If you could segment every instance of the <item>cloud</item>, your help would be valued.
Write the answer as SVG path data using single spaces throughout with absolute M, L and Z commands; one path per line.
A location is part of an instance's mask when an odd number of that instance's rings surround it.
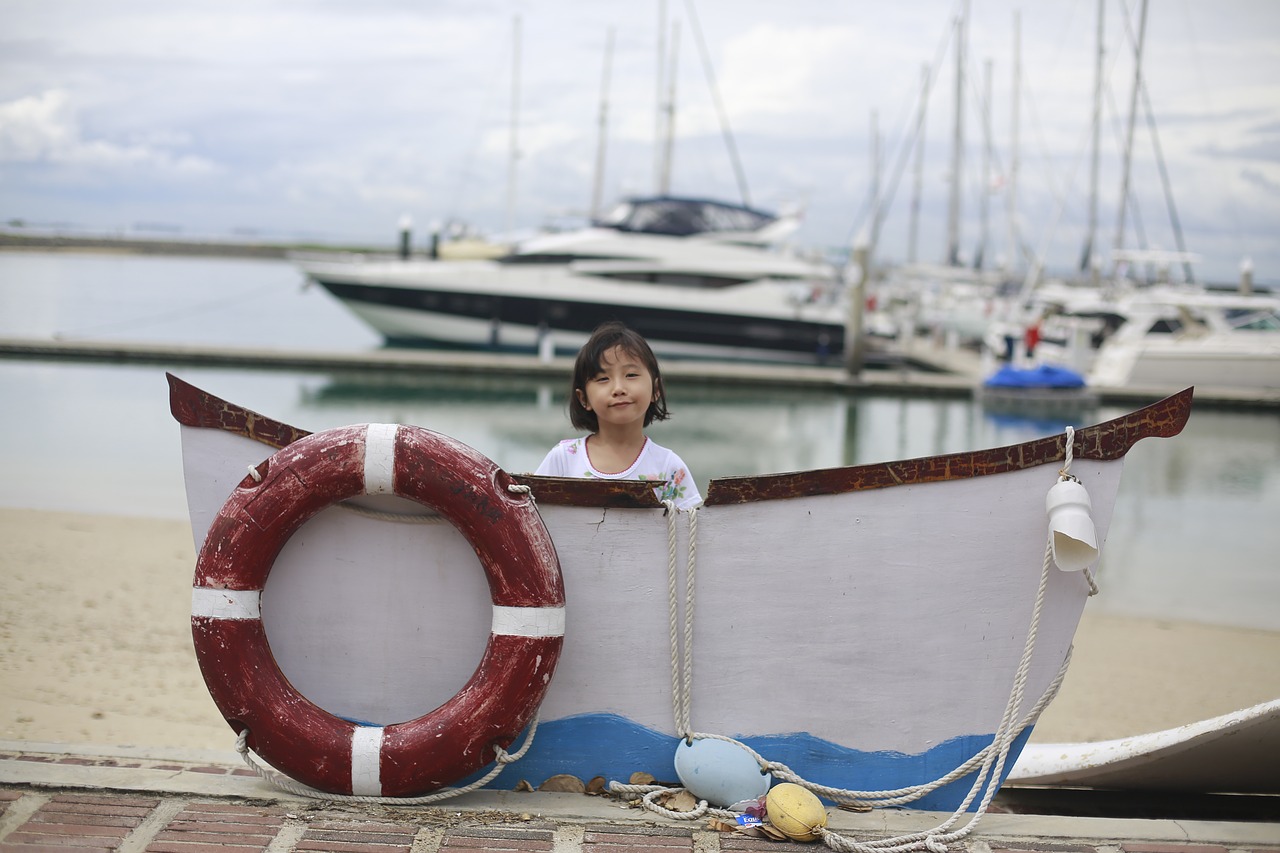
M 82 167 L 112 170 L 140 167 L 172 174 L 203 175 L 216 171 L 216 166 L 206 158 L 173 152 L 167 148 L 186 138 L 173 132 L 156 131 L 146 139 L 124 143 L 84 137 L 69 94 L 63 89 L 51 89 L 43 92 L 0 104 L 0 162 L 12 164 L 33 163 L 55 166 Z
M 1274 195 L 1280 193 L 1280 182 L 1269 177 L 1260 170 L 1253 168 L 1245 168 L 1240 171 L 1240 178 L 1246 183 L 1262 190 L 1266 193 Z

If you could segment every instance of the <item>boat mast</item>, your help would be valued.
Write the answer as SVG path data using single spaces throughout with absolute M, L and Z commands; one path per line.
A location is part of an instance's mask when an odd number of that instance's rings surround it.
M 907 262 L 913 265 L 917 260 L 918 231 L 921 203 L 923 177 L 924 133 L 930 85 L 930 68 L 928 64 L 923 64 L 922 69 L 920 104 L 917 116 L 912 200 L 910 207 L 908 250 Z
M 663 168 L 664 128 L 665 119 L 664 110 L 664 93 L 665 87 L 664 72 L 666 65 L 666 7 L 665 0 L 658 0 L 658 20 L 655 105 L 654 168 L 654 189 L 660 188 Z
M 719 92 L 714 70 L 700 25 L 693 0 L 686 0 L 685 5 L 697 44 L 704 71 L 711 93 L 738 185 L 741 201 L 744 206 L 750 207 L 751 203 L 749 191 L 744 170 L 742 166 L 730 125 Z
M 608 101 L 612 55 L 614 43 L 614 30 L 611 26 L 607 32 L 606 46 L 601 88 L 600 107 L 598 121 L 598 142 L 593 185 L 593 192 L 590 210 L 590 219 L 594 222 L 600 218 L 604 177 L 608 124 Z
M 519 157 L 518 138 L 519 89 L 521 38 L 521 19 L 518 15 L 514 19 L 513 33 L 511 111 L 510 122 L 510 142 L 506 205 L 504 220 L 504 233 L 510 234 L 513 226 L 513 218 L 516 195 L 517 165 Z
M 1014 10 L 1013 80 L 1012 108 L 1011 119 L 1011 159 L 1008 178 L 1006 203 L 1007 209 L 1008 241 L 1009 239 L 1007 266 L 1012 268 L 1019 253 L 1020 239 L 1017 218 L 1017 188 L 1019 168 L 1019 146 L 1021 52 L 1020 23 L 1020 10 Z
M 877 247 L 881 220 L 882 207 L 880 136 L 878 125 L 878 112 L 873 109 L 870 114 L 870 138 L 871 148 L 870 152 L 871 182 L 871 218 L 868 242 L 868 258 L 874 258 Z M 869 264 L 868 269 L 864 270 L 864 275 L 870 278 Z
M 992 60 L 988 59 L 984 61 L 984 102 L 982 106 L 984 129 L 982 185 L 980 196 L 980 239 L 973 266 L 975 270 L 982 270 L 984 263 L 984 258 L 989 240 L 989 217 L 991 182 L 991 154 L 993 145 L 991 121 L 992 86 Z
M 1147 1 L 1142 0 L 1141 5 L 1135 55 L 1134 77 L 1131 93 L 1124 151 L 1120 199 L 1115 237 L 1113 248 L 1117 252 L 1123 248 L 1126 217 L 1131 171 L 1132 149 L 1139 93 L 1142 87 L 1142 78 L 1141 69 L 1144 45 L 1147 14 Z M 1113 274 L 1120 261 L 1113 261 Z
M 677 76 L 679 36 L 680 32 L 678 20 L 672 24 L 670 64 L 668 75 L 668 93 L 665 105 L 665 137 L 663 141 L 658 188 L 658 195 L 669 195 L 670 189 L 675 123 L 676 81 Z
M 1080 271 L 1085 272 L 1096 268 L 1093 257 L 1097 226 L 1100 139 L 1104 61 L 1104 28 L 1105 0 L 1098 0 L 1096 43 L 1096 56 L 1095 79 L 1092 126 L 1092 153 L 1088 221 L 1086 239 L 1080 262 Z
M 960 201 L 962 177 L 961 173 L 963 156 L 963 105 L 966 28 L 970 0 L 964 0 L 960 17 L 956 20 L 956 50 L 955 105 L 950 195 L 948 213 L 948 248 L 947 263 L 952 266 L 959 266 L 960 236 Z

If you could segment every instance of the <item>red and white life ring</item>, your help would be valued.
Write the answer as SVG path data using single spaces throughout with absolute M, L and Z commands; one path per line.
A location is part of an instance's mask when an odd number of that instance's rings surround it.
M 451 784 L 495 759 L 494 744 L 507 748 L 531 720 L 543 698 L 561 652 L 564 629 L 564 587 L 554 546 L 529 496 L 509 492 L 510 477 L 482 454 L 448 437 L 415 426 L 370 424 L 333 429 L 311 435 L 283 448 L 256 468 L 262 482 L 246 476 L 217 514 L 198 557 L 193 587 L 192 628 L 197 659 L 215 704 L 236 732 L 249 729 L 248 746 L 281 772 L 324 792 L 375 796 L 413 796 Z M 494 609 L 488 645 L 471 679 L 449 702 L 417 719 L 383 727 L 358 725 L 330 714 L 299 693 L 281 671 L 272 654 L 261 618 L 260 597 L 275 559 L 291 535 L 311 517 L 336 502 L 364 494 L 396 494 L 428 506 L 447 518 L 471 542 L 486 573 Z

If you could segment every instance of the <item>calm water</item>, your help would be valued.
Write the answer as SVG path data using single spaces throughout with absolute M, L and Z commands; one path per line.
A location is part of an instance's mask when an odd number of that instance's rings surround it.
M 1185 432 L 1174 440 L 1144 440 L 1130 453 L 1100 573 L 1104 593 L 1089 607 L 1112 612 L 1280 630 L 1280 420 L 1275 413 L 1195 411 Z M 378 347 L 380 341 L 318 288 L 304 288 L 300 274 L 283 262 L 45 254 L 0 253 L 0 335 L 363 350 Z M 0 360 L 0 426 L 5 476 L 0 479 L 0 506 L 186 518 L 178 428 L 169 415 L 164 367 L 9 360 Z M 711 477 L 794 470 L 897 459 L 1009 444 L 1059 431 L 1065 423 L 997 420 L 970 401 L 719 390 L 673 385 L 670 395 L 674 418 L 651 429 L 654 439 L 680 451 L 704 489 Z M 564 410 L 564 383 L 467 378 L 174 367 L 167 368 L 200 387 L 257 411 L 311 430 L 368 421 L 415 423 L 453 435 L 512 471 L 531 471 L 554 441 L 572 434 Z M 1103 406 L 1089 420 L 1094 423 L 1123 413 Z

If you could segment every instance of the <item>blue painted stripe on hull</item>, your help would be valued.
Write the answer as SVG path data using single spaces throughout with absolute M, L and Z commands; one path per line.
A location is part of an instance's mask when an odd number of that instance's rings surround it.
M 586 781 L 598 775 L 610 781 L 626 782 L 634 771 L 646 771 L 661 781 L 677 782 L 673 759 L 679 739 L 639 725 L 623 717 L 609 714 L 587 714 L 540 723 L 533 745 L 520 761 L 510 766 L 490 787 L 511 788 L 521 778 L 536 786 L 555 774 L 572 774 Z M 993 735 L 971 735 L 951 739 L 919 755 L 890 752 L 861 752 L 801 733 L 742 738 L 745 743 L 769 760 L 783 763 L 806 780 L 833 787 L 866 791 L 894 789 L 931 782 L 951 772 L 992 741 Z M 904 807 L 950 812 L 960 805 L 972 785 L 976 774 L 970 774 Z M 1015 741 L 1003 770 L 1006 776 L 1030 735 L 1030 728 Z M 523 735 L 512 748 L 524 743 Z M 461 785 L 483 774 L 479 772 Z

